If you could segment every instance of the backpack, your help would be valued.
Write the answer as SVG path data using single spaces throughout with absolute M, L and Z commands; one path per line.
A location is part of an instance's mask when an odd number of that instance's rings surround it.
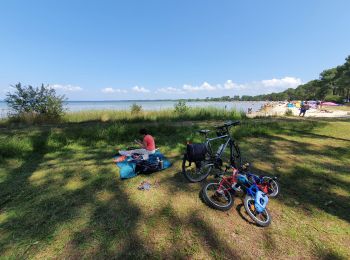
M 207 148 L 205 144 L 203 143 L 198 143 L 196 144 L 187 144 L 187 149 L 186 156 L 188 161 L 191 162 L 197 162 L 205 160 L 205 156 L 207 152 Z
M 145 174 L 149 174 L 160 170 L 160 166 L 158 162 L 151 162 L 147 160 L 140 160 L 136 162 L 135 171 L 138 174 L 142 173 Z

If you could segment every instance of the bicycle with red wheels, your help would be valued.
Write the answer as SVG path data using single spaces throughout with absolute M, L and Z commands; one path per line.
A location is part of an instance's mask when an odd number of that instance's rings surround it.
M 236 187 L 238 179 L 237 179 L 239 172 L 237 168 L 232 168 L 232 175 L 224 177 L 225 176 L 220 176 L 220 182 L 213 182 L 209 183 L 202 188 L 201 192 L 204 200 L 210 207 L 223 211 L 229 210 L 233 205 L 233 195 L 240 189 Z
M 202 188 L 201 193 L 204 200 L 210 207 L 223 211 L 229 210 L 233 205 L 233 197 L 237 191 L 241 191 L 245 193 L 244 202 L 244 206 L 249 216 L 260 226 L 268 226 L 271 221 L 271 217 L 266 207 L 268 202 L 268 194 L 277 195 L 276 191 L 271 189 L 269 181 L 259 181 L 256 175 L 251 174 L 247 171 L 248 165 L 246 164 L 239 169 L 232 168 L 232 175 L 226 177 L 222 176 L 220 181 L 216 183 L 216 182 L 209 183 Z M 278 191 L 278 185 L 276 181 L 274 182 L 277 186 L 277 193 Z M 266 178 L 266 175 L 260 178 Z M 252 178 L 253 175 L 257 178 Z

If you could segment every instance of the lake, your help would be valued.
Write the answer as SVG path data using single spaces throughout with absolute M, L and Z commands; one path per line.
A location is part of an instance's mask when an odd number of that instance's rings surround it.
M 173 108 L 178 101 L 163 101 L 144 100 L 140 101 L 68 101 L 64 103 L 69 112 L 88 110 L 129 110 L 133 103 L 134 104 L 141 105 L 143 110 L 157 110 Z M 233 101 L 229 102 L 225 101 L 221 102 L 215 101 L 195 101 L 185 103 L 190 107 L 211 107 L 231 109 L 233 108 L 239 111 L 247 112 L 248 108 L 252 108 L 253 111 L 258 111 L 265 102 L 263 101 Z M 0 101 L 0 118 L 6 117 L 9 111 L 7 105 L 4 101 Z

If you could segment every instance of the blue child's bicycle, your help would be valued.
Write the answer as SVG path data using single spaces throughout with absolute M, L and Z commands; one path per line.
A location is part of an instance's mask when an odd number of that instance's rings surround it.
M 244 207 L 251 218 L 255 222 L 260 226 L 266 227 L 266 226 L 270 225 L 271 221 L 271 216 L 267 208 L 267 205 L 269 200 L 267 194 L 263 192 L 260 185 L 256 183 L 252 182 L 248 180 L 247 175 L 239 175 L 237 178 L 238 184 L 243 190 L 245 194 L 244 201 Z

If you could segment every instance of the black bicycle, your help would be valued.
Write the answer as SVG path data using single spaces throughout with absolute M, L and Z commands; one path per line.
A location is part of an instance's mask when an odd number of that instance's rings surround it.
M 217 169 L 221 171 L 221 167 L 223 166 L 223 160 L 222 158 L 226 153 L 229 147 L 229 165 L 235 168 L 239 168 L 242 164 L 242 160 L 239 147 L 237 143 L 230 134 L 229 130 L 232 126 L 236 126 L 240 124 L 240 121 L 228 121 L 223 125 L 215 127 L 216 129 L 216 137 L 208 138 L 208 134 L 211 130 L 199 130 L 199 133 L 204 135 L 206 140 L 204 143 L 196 144 L 187 144 L 187 150 L 183 158 L 182 167 L 182 171 L 186 178 L 191 182 L 199 182 L 207 178 L 207 176 L 211 173 L 213 169 Z M 222 141 L 217 150 L 215 152 L 212 147 L 212 143 L 217 140 Z

